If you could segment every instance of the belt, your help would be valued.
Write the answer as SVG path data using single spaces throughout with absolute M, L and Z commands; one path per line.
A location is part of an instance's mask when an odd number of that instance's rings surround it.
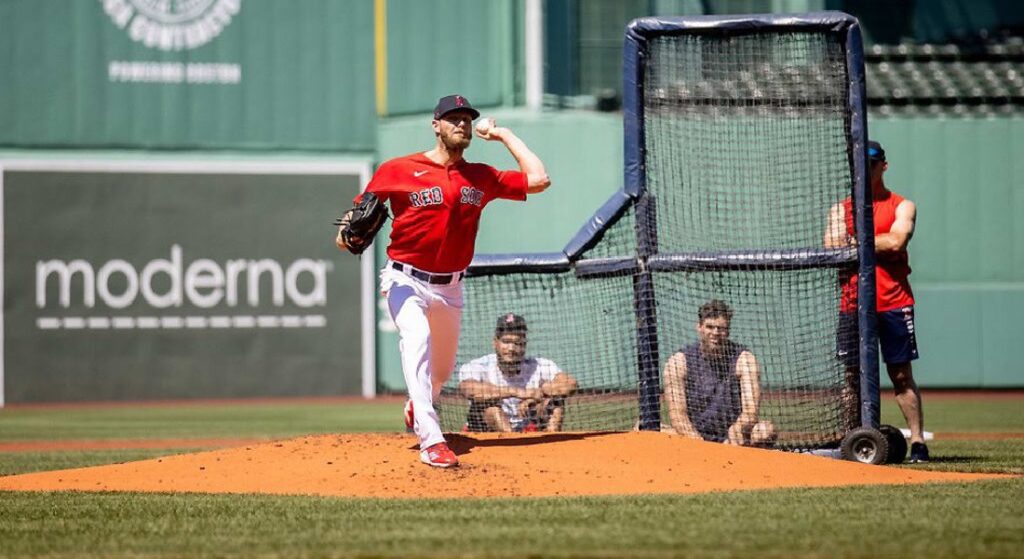
M 465 273 L 461 272 L 442 274 L 435 274 L 419 270 L 409 265 L 398 262 L 392 261 L 391 268 L 405 273 L 415 278 L 430 284 L 443 285 L 460 282 L 463 278 Z

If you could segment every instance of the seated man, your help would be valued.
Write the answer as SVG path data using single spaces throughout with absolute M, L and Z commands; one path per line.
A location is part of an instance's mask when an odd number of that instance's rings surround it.
M 557 431 L 561 429 L 564 412 L 564 398 L 576 391 L 577 381 L 548 359 L 526 356 L 526 322 L 521 316 L 509 313 L 498 318 L 493 343 L 495 352 L 471 361 L 459 369 L 459 391 L 471 401 L 467 425 L 468 431 Z
M 699 307 L 697 327 L 699 341 L 678 351 L 670 357 L 664 368 L 665 391 L 671 423 L 675 432 L 689 437 L 737 445 L 769 446 L 775 439 L 774 425 L 769 421 L 757 419 L 760 396 L 759 368 L 756 358 L 749 349 L 729 339 L 732 310 L 721 300 L 712 300 Z

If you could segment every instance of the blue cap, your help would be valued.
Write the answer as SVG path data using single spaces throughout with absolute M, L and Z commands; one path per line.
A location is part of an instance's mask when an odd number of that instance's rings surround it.
M 874 161 L 886 161 L 885 151 L 882 147 L 881 144 L 875 141 L 869 141 L 867 145 L 867 152 L 869 160 Z
M 462 110 L 471 114 L 473 119 L 478 118 L 480 114 L 477 110 L 473 108 L 467 99 L 461 95 L 451 95 L 440 98 L 434 110 L 434 120 L 440 119 L 446 114 L 458 110 Z

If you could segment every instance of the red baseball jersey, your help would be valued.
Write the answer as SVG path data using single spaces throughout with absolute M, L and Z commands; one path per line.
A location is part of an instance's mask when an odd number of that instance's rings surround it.
M 482 208 L 496 198 L 524 201 L 527 194 L 527 176 L 519 171 L 499 171 L 489 165 L 462 161 L 448 167 L 436 164 L 420 152 L 387 161 L 379 167 L 366 189 L 389 203 L 394 220 L 387 253 L 390 258 L 429 272 L 444 273 L 464 270 L 472 261 Z
M 904 250 L 894 254 L 890 254 L 876 260 L 876 303 L 878 313 L 913 305 L 914 300 L 909 280 L 910 270 L 908 252 Z M 895 220 L 897 207 L 905 198 L 895 193 L 887 191 L 881 197 L 873 200 L 873 214 L 875 235 L 889 233 Z M 856 311 L 857 289 L 857 273 L 852 273 L 844 282 L 842 290 L 841 311 L 846 312 Z M 854 235 L 853 215 L 851 199 L 846 199 L 844 203 L 847 233 Z

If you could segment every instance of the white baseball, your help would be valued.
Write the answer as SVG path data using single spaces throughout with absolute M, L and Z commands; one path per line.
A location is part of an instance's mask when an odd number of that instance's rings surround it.
M 479 120 L 476 125 L 475 128 L 478 133 L 483 136 L 487 136 L 495 124 L 494 118 L 486 117 Z

